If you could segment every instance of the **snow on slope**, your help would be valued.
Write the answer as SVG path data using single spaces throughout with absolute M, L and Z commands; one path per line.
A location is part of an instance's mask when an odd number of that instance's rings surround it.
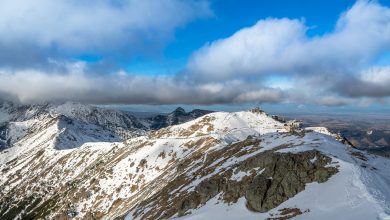
M 11 116 L 10 117 L 10 112 L 13 106 L 13 104 L 9 102 L 1 102 L 1 99 L 0 101 L 0 124 L 5 122 L 9 120 Z
M 287 132 L 287 128 L 281 123 L 269 117 L 265 114 L 261 113 L 235 112 L 236 113 L 220 112 L 212 113 L 189 122 L 181 124 L 180 126 L 175 126 L 161 129 L 156 132 L 156 136 L 160 138 L 191 138 L 209 135 L 222 135 L 232 140 L 239 140 L 248 136 L 248 135 L 263 134 L 274 132 Z
M 136 118 L 130 115 L 125 114 L 122 112 L 110 109 L 105 109 L 87 105 L 83 104 L 70 102 L 68 102 L 59 105 L 55 105 L 50 108 L 50 114 L 53 116 L 58 115 L 62 115 L 66 116 L 70 118 L 75 118 L 82 122 L 97 125 L 112 127 L 133 128 L 146 129 Z
M 48 124 L 52 124 L 54 119 L 57 124 L 59 132 L 56 142 L 59 148 L 76 147 L 80 146 L 85 142 L 117 141 L 128 138 L 145 134 L 146 128 L 134 117 L 119 111 L 103 109 L 87 105 L 69 102 L 62 104 L 55 104 L 49 103 L 30 105 L 25 106 L 6 103 L 1 104 L 0 112 L 7 112 L 7 121 L 0 127 L 1 137 L 8 147 L 13 145 L 17 141 L 24 138 L 28 138 L 43 129 Z
M 324 128 L 317 128 L 321 133 L 315 132 L 307 133 L 303 138 L 284 134 L 282 125 L 272 121 L 264 115 L 257 115 L 242 112 L 238 113 L 219 113 L 211 114 L 204 118 L 176 127 L 168 128 L 172 132 L 161 131 L 163 138 L 179 138 L 188 137 L 192 138 L 210 134 L 225 140 L 234 141 L 242 140 L 245 135 L 260 135 L 262 139 L 261 148 L 241 158 L 232 158 L 221 164 L 214 172 L 194 181 L 182 190 L 189 192 L 203 180 L 211 177 L 232 165 L 244 160 L 249 157 L 262 152 L 276 148 L 282 145 L 289 145 L 290 147 L 277 151 L 285 153 L 295 153 L 312 150 L 317 150 L 332 158 L 332 163 L 337 165 L 339 172 L 327 182 L 319 184 L 314 182 L 307 185 L 307 189 L 273 209 L 265 213 L 254 213 L 247 210 L 245 198 L 240 198 L 237 203 L 228 205 L 218 198 L 220 194 L 198 209 L 190 211 L 188 215 L 184 215 L 182 219 L 235 219 L 239 218 L 250 219 L 257 219 L 277 217 L 283 217 L 287 215 L 281 215 L 279 210 L 286 208 L 299 208 L 303 213 L 296 219 L 327 219 L 331 216 L 343 219 L 388 219 L 390 211 L 389 207 L 390 201 L 389 194 L 390 174 L 388 169 L 390 164 L 388 160 L 374 156 L 360 156 L 361 152 L 341 144 L 329 136 L 323 134 Z M 141 207 L 133 209 L 127 217 L 129 219 L 140 217 L 138 212 L 147 213 L 159 205 L 152 202 L 141 204 L 151 207 L 145 210 Z M 205 123 L 207 118 L 213 118 L 215 123 Z M 196 132 L 192 132 L 191 127 L 198 124 Z M 192 174 L 187 169 L 188 175 Z M 369 182 L 374 179 L 375 183 Z M 220 162 L 216 160 L 214 164 Z
M 256 213 L 248 211 L 245 199 L 241 198 L 236 204 L 226 204 L 217 199 L 220 195 L 207 202 L 204 206 L 192 211 L 192 213 L 188 215 L 177 218 L 180 219 L 222 219 L 261 219 L 283 217 L 280 210 L 291 208 L 299 208 L 303 213 L 295 217 L 294 219 L 370 219 L 381 219 L 385 220 L 390 219 L 390 194 L 389 190 L 390 178 L 389 174 L 390 160 L 372 155 L 367 156 L 367 162 L 351 156 L 352 149 L 348 149 L 334 140 L 319 133 L 308 133 L 304 138 L 305 144 L 282 150 L 282 152 L 296 152 L 306 151 L 310 149 L 316 149 L 328 155 L 332 156 L 332 163 L 337 164 L 339 171 L 336 175 L 324 183 L 312 183 L 308 184 L 305 190 L 292 198 L 286 201 L 279 206 L 265 213 Z
M 100 138 L 83 141 L 81 146 L 72 147 L 72 141 L 67 141 L 70 145 L 63 148 L 55 148 L 58 135 L 64 133 L 63 127 L 68 128 L 74 126 L 91 138 L 98 134 L 108 136 L 103 129 L 94 133 L 96 124 L 90 126 L 87 122 L 99 120 L 82 115 L 90 114 L 89 109 L 77 116 L 86 119 L 75 122 L 67 119 L 75 117 L 71 106 L 66 111 L 62 111 L 63 119 L 56 114 L 33 134 L 16 142 L 12 147 L 0 153 L 0 218 L 36 218 L 113 219 L 117 217 L 129 219 L 149 218 L 150 219 L 175 217 L 188 219 L 235 219 L 239 218 L 258 219 L 277 217 L 289 215 L 278 210 L 298 208 L 302 213 L 296 216 L 297 219 L 324 219 L 333 216 L 344 219 L 387 219 L 390 212 L 389 173 L 389 162 L 385 159 L 369 155 L 365 155 L 336 141 L 333 137 L 316 132 L 289 133 L 289 128 L 269 117 L 264 113 L 254 110 L 234 113 L 216 112 L 186 123 L 157 130 L 143 136 L 130 138 L 124 142 L 117 142 L 115 137 L 104 142 L 96 142 Z M 248 211 L 247 204 L 250 199 L 240 193 L 235 194 L 223 187 L 213 191 L 206 191 L 201 200 L 190 200 L 199 197 L 198 192 L 215 186 L 213 180 L 223 181 L 217 184 L 234 186 L 257 177 L 271 175 L 269 163 L 277 166 L 288 160 L 298 167 L 307 169 L 308 175 L 305 179 L 304 190 L 300 189 L 286 198 L 281 198 L 280 203 L 263 213 Z M 290 173 L 283 173 L 285 169 L 295 172 L 294 166 L 284 165 L 274 177 L 274 180 Z M 80 134 L 65 132 L 64 138 L 71 138 Z
M 332 134 L 327 128 L 323 127 L 306 127 L 305 130 L 310 131 L 312 131 L 320 133 L 331 136 L 335 137 L 337 135 Z
M 9 120 L 9 114 L 5 112 L 1 111 L 0 112 L 0 123 L 1 123 L 5 122 Z

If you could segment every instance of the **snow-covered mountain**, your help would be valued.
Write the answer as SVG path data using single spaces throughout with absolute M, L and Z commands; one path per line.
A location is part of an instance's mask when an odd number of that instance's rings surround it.
M 124 113 L 71 103 L 63 105 L 48 105 L 40 107 L 18 107 L 11 104 L 3 104 L 0 109 L 0 121 L 6 122 L 5 136 L 13 139 L 4 139 L 7 144 L 0 152 L 0 219 L 165 219 L 169 218 L 192 219 L 389 219 L 390 209 L 390 163 L 389 159 L 365 153 L 345 144 L 345 140 L 332 134 L 325 128 L 296 129 L 274 119 L 257 109 L 235 113 L 221 112 L 210 113 L 194 120 L 152 131 L 138 120 Z
M 34 144 L 41 144 L 45 145 L 52 144 L 52 147 L 59 149 L 79 147 L 86 142 L 107 142 L 118 141 L 145 134 L 146 127 L 135 117 L 120 111 L 104 109 L 82 104 L 69 102 L 60 104 L 47 103 L 31 105 L 19 105 L 9 102 L 0 103 L 0 149 L 4 149 L 10 146 L 17 145 L 18 142 L 29 141 L 42 131 L 46 134 L 51 133 L 53 137 L 50 137 L 51 141 L 44 139 L 39 143 L 35 141 Z
M 53 125 L 53 135 L 56 136 L 53 147 L 59 149 L 76 148 L 87 142 L 119 142 L 137 136 L 145 135 L 147 131 L 155 130 L 169 126 L 186 122 L 192 120 L 211 112 L 197 109 L 187 113 L 180 107 L 174 111 L 166 115 L 159 115 L 148 118 L 137 118 L 130 113 L 108 109 L 100 108 L 83 104 L 70 102 L 57 104 L 53 103 L 47 103 L 31 105 L 20 105 L 10 102 L 0 102 L 0 149 L 4 149 L 15 144 L 18 140 L 32 136 L 43 128 Z M 43 140 L 46 144 L 48 141 Z

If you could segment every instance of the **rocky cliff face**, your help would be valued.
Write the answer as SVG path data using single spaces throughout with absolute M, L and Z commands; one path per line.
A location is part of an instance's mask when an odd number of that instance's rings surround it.
M 27 117 L 27 131 L 0 153 L 0 219 L 117 219 L 217 218 L 230 219 L 287 219 L 298 215 L 308 219 L 325 219 L 333 215 L 348 219 L 367 219 L 384 218 L 390 210 L 389 171 L 390 164 L 387 159 L 365 154 L 338 141 L 324 129 L 301 130 L 292 132 L 289 127 L 267 116 L 264 112 L 255 110 L 233 113 L 218 112 L 205 115 L 194 120 L 129 137 L 124 141 L 115 128 L 121 127 L 124 132 L 135 129 L 136 122 L 119 113 L 97 113 L 92 110 L 74 111 L 70 108 L 60 114 L 53 114 L 60 111 L 48 111 L 43 108 L 40 112 L 49 112 L 50 116 L 42 114 L 21 114 L 35 117 Z M 99 114 L 99 117 L 85 116 L 90 114 Z

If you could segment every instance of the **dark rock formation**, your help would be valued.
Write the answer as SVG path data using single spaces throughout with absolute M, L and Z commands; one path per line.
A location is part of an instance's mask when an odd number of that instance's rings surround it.
M 277 206 L 305 189 L 306 183 L 317 182 L 321 183 L 327 181 L 331 176 L 337 172 L 337 169 L 333 167 L 324 167 L 331 162 L 330 158 L 321 154 L 317 151 L 309 151 L 297 154 L 287 153 L 263 153 L 249 159 L 239 164 L 238 170 L 249 171 L 254 168 L 264 169 L 263 172 L 238 181 L 227 179 L 225 175 L 217 175 L 200 183 L 192 194 L 189 199 L 199 197 L 200 204 L 197 204 L 194 208 L 201 204 L 203 204 L 221 192 L 224 200 L 228 202 L 235 202 L 241 197 L 245 196 L 247 203 L 247 207 L 251 210 L 259 212 L 265 212 Z M 180 213 L 185 213 L 187 210 L 180 209 Z M 184 200 L 187 204 L 192 202 Z M 310 160 L 315 158 L 315 162 Z
M 304 190 L 307 183 L 316 182 L 321 183 L 326 181 L 334 174 L 338 172 L 337 168 L 328 166 L 331 162 L 331 158 L 322 154 L 318 151 L 313 150 L 295 154 L 291 153 L 279 153 L 275 150 L 262 152 L 213 175 L 202 181 L 190 192 L 186 191 L 171 193 L 174 190 L 182 188 L 196 179 L 203 177 L 214 169 L 206 164 L 212 164 L 213 160 L 209 163 L 207 158 L 204 163 L 211 171 L 201 170 L 189 179 L 183 174 L 179 176 L 167 186 L 158 194 L 152 197 L 140 205 L 141 208 L 149 204 L 158 204 L 162 206 L 161 210 L 155 210 L 147 213 L 143 213 L 143 217 L 150 218 L 169 218 L 176 214 L 182 216 L 190 213 L 192 209 L 198 208 L 214 197 L 220 195 L 219 200 L 228 203 L 236 203 L 240 198 L 245 197 L 247 204 L 247 208 L 256 212 L 265 212 L 275 207 Z M 235 150 L 253 144 L 255 140 L 248 138 L 247 140 L 237 143 L 231 145 L 230 152 L 213 152 L 221 157 L 231 158 L 234 155 L 239 155 L 243 152 Z M 233 174 L 243 171 L 248 174 L 237 180 L 232 178 Z M 166 201 L 169 197 L 170 202 Z M 283 148 L 288 146 L 280 146 Z
M 179 107 L 172 112 L 166 115 L 159 115 L 146 119 L 151 123 L 150 128 L 154 130 L 158 130 L 158 129 L 166 127 L 183 123 L 197 118 L 203 116 L 212 112 L 212 111 L 203 110 L 197 109 L 195 109 L 190 112 L 186 112 L 183 108 Z

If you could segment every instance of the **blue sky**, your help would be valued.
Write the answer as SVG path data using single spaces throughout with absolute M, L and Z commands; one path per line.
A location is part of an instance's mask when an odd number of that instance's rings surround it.
M 188 60 L 192 53 L 207 43 L 219 39 L 228 37 L 242 28 L 254 25 L 258 20 L 270 17 L 281 18 L 286 17 L 291 18 L 304 19 L 307 25 L 312 28 L 306 33 L 312 36 L 324 34 L 333 30 L 336 21 L 340 14 L 356 2 L 352 0 L 342 0 L 319 1 L 301 0 L 297 1 L 279 0 L 265 0 L 261 1 L 255 0 L 247 0 L 243 1 L 231 0 L 215 0 L 210 2 L 210 6 L 214 14 L 210 17 L 193 21 L 184 27 L 176 30 L 174 39 L 166 45 L 166 47 L 160 53 L 150 57 L 138 57 L 122 64 L 128 71 L 149 74 L 174 74 L 184 68 Z M 389 3 L 382 0 L 383 4 Z M 97 61 L 93 58 L 92 61 Z M 85 60 L 90 61 L 90 59 Z
M 89 0 L 73 1 L 60 0 L 55 3 L 49 0 L 37 0 L 31 3 L 20 0 L 4 0 L 0 5 L 0 98 L 23 102 L 60 101 L 74 101 L 102 105 L 126 106 L 132 110 L 166 110 L 180 105 L 218 110 L 237 110 L 259 105 L 270 111 L 349 112 L 387 112 L 390 108 L 390 1 L 346 0 L 309 1 L 265 0 L 261 1 L 213 0 L 182 1 L 178 0 L 129 0 L 93 1 Z

